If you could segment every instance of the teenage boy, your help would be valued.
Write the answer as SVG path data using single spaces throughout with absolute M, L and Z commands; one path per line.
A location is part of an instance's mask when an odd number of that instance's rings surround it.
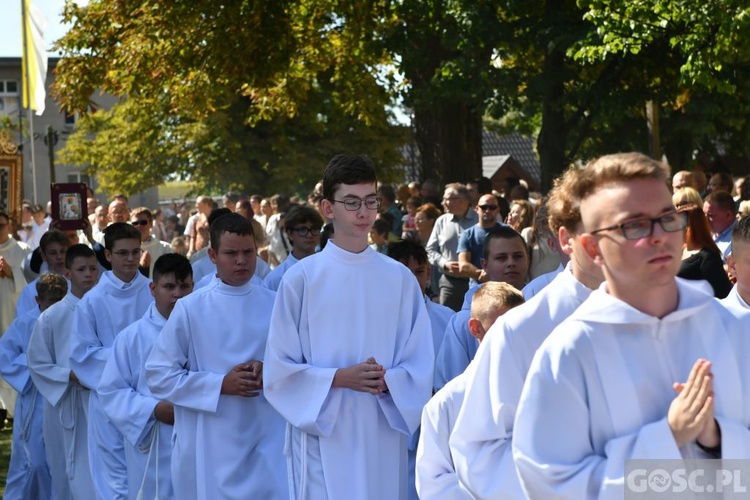
M 527 278 L 530 261 L 530 253 L 525 241 L 520 234 L 509 226 L 504 225 L 491 230 L 485 237 L 482 254 L 481 265 L 488 281 L 505 282 L 521 290 Z M 467 293 L 461 310 L 452 317 L 447 326 L 436 359 L 434 385 L 436 391 L 464 371 L 476 354 L 479 344 L 469 331 L 468 326 L 472 296 L 482 286 L 481 284 L 470 289 Z
M 284 454 L 284 421 L 263 396 L 263 358 L 275 293 L 250 282 L 255 269 L 256 249 L 251 223 L 240 214 L 231 213 L 220 217 L 211 223 L 209 256 L 216 266 L 218 279 L 215 283 L 177 301 L 145 364 L 147 383 L 154 397 L 174 405 L 174 433 L 172 453 L 172 480 L 175 499 L 239 498 L 286 498 L 288 494 Z M 246 317 L 247 321 L 231 321 Z
M 738 319 L 709 295 L 675 278 L 681 262 L 686 215 L 675 211 L 667 185 L 668 167 L 642 154 L 630 153 L 604 156 L 587 165 L 575 189 L 585 230 L 580 236 L 582 249 L 602 270 L 607 281 L 549 335 L 534 356 L 520 399 L 513 436 L 513 456 L 524 491 L 531 498 L 623 498 L 625 487 L 625 466 L 628 459 L 747 458 L 750 418 L 744 404 L 748 394 L 746 364 L 739 365 L 733 343 L 748 337 Z M 738 355 L 747 359 L 746 346 Z
M 42 398 L 38 397 L 37 390 L 30 378 L 26 359 L 29 339 L 41 312 L 64 297 L 67 291 L 67 283 L 61 275 L 45 274 L 37 282 L 37 308 L 27 312 L 13 322 L 0 341 L 0 373 L 5 379 L 18 393 L 16 401 L 11 455 L 4 495 L 5 500 L 45 498 L 52 498 L 52 486 L 49 468 L 47 463 L 43 435 L 43 411 Z
M 472 498 L 459 484 L 449 446 L 449 439 L 464 396 L 468 376 L 464 372 L 451 380 L 427 403 L 422 414 L 421 432 L 417 452 L 416 484 L 420 499 L 445 498 L 457 499 Z M 468 326 L 472 335 L 481 343 L 486 333 L 499 317 L 524 302 L 522 293 L 508 283 L 498 282 L 488 282 L 473 295 L 470 309 L 471 317 L 468 321 Z
M 151 231 L 154 224 L 153 215 L 149 209 L 145 207 L 139 207 L 132 210 L 130 216 L 130 223 L 137 228 L 141 236 L 141 244 L 142 254 L 140 260 L 140 272 L 147 277 L 152 277 L 154 265 L 157 259 L 164 254 L 172 253 L 172 248 L 170 244 L 160 240 L 152 235 Z
M 315 209 L 304 206 L 295 206 L 287 213 L 285 223 L 285 231 L 292 247 L 292 251 L 285 260 L 265 277 L 263 284 L 268 289 L 277 291 L 282 277 L 291 266 L 302 259 L 313 254 L 320 240 L 320 231 L 323 225 L 323 219 Z
M 96 286 L 80 300 L 75 310 L 71 340 L 70 361 L 71 367 L 79 378 L 82 385 L 91 389 L 88 414 L 89 423 L 88 432 L 89 461 L 97 498 L 109 500 L 127 498 L 127 471 L 124 452 L 123 438 L 103 411 L 96 389 L 115 338 L 119 332 L 142 317 L 153 300 L 149 287 L 149 280 L 138 271 L 141 252 L 141 236 L 138 230 L 129 223 L 115 222 L 105 230 L 104 238 L 106 258 L 113 270 L 104 272 Z
M 582 250 L 580 235 L 584 232 L 581 220 L 580 203 L 574 188 L 579 184 L 580 169 L 572 168 L 556 181 L 547 201 L 549 230 L 558 236 L 560 248 L 569 258 L 565 269 L 536 295 L 522 306 L 510 311 L 490 329 L 490 334 L 474 357 L 462 408 L 457 418 L 450 440 L 452 454 L 460 482 L 476 498 L 523 497 L 512 456 L 513 424 L 524 381 L 535 352 L 552 330 L 575 311 L 604 280 L 601 269 Z
M 114 425 L 124 437 L 128 477 L 128 497 L 132 500 L 139 498 L 174 498 L 171 476 L 170 460 L 172 449 L 172 435 L 174 420 L 174 410 L 172 404 L 156 399 L 147 387 L 144 365 L 153 348 L 155 342 L 178 300 L 193 291 L 192 268 L 187 258 L 177 254 L 165 254 L 154 262 L 153 282 L 149 286 L 155 300 L 142 318 L 123 330 L 114 341 L 111 354 L 106 363 L 98 389 L 103 408 Z
M 292 497 L 340 499 L 365 498 L 405 499 L 407 490 L 406 441 L 419 425 L 419 413 L 431 394 L 431 376 L 434 356 L 428 316 L 417 281 L 407 268 L 369 248 L 367 237 L 381 201 L 376 196 L 376 173 L 368 157 L 339 155 L 330 161 L 324 172 L 324 199 L 321 205 L 324 216 L 334 222 L 335 236 L 321 252 L 304 259 L 287 270 L 274 306 L 265 362 L 265 396 L 288 421 L 289 481 Z
M 742 314 L 750 312 L 750 217 L 743 217 L 737 223 L 732 231 L 731 240 L 732 253 L 727 258 L 727 264 L 730 270 L 736 278 L 736 282 L 731 292 L 725 299 L 721 300 L 722 304 L 735 313 Z
M 80 384 L 76 375 L 70 368 L 70 347 L 74 311 L 81 298 L 96 285 L 98 277 L 98 265 L 95 252 L 86 245 L 76 244 L 67 249 L 65 257 L 65 275 L 69 282 L 69 291 L 61 301 L 42 313 L 30 338 L 28 352 L 28 364 L 31 377 L 40 394 L 45 400 L 43 416 L 44 441 L 54 489 L 58 499 L 73 498 L 95 498 L 88 457 L 87 418 L 89 391 Z
M 49 273 L 60 275 L 65 274 L 65 256 L 67 248 L 70 246 L 70 240 L 63 232 L 52 229 L 43 234 L 39 243 L 40 252 L 43 262 L 47 263 Z M 21 292 L 16 308 L 16 318 L 33 309 L 39 308 L 36 302 L 36 285 L 37 279 L 27 284 Z

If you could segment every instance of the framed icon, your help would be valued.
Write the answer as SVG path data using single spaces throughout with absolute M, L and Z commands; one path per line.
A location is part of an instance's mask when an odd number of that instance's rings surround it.
M 52 219 L 59 221 L 58 227 L 63 230 L 68 230 L 81 229 L 85 228 L 88 222 L 87 203 L 87 188 L 85 183 L 56 183 L 51 185 Z

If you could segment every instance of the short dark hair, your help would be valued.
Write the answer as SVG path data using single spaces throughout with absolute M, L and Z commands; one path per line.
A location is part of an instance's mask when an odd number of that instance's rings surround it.
M 219 250 L 221 236 L 225 233 L 230 233 L 242 236 L 249 236 L 254 239 L 254 232 L 251 224 L 248 219 L 237 213 L 230 212 L 215 219 L 209 226 L 211 248 L 215 251 Z
M 217 208 L 212 210 L 207 218 L 208 225 L 211 226 L 215 220 L 222 216 L 227 215 L 233 213 L 230 209 L 223 207 L 221 208 Z
M 43 300 L 46 299 L 55 302 L 59 302 L 67 294 L 68 288 L 66 279 L 62 276 L 51 273 L 46 273 L 38 278 L 35 286 L 38 297 Z
M 733 245 L 736 242 L 750 242 L 750 216 L 746 216 L 739 219 L 734 228 L 732 232 L 731 239 Z
M 310 207 L 297 205 L 290 209 L 285 218 L 285 229 L 291 229 L 303 223 L 312 223 L 315 228 L 322 228 L 324 221 L 318 211 Z
M 105 249 L 112 251 L 116 241 L 126 239 L 134 239 L 141 243 L 141 234 L 138 229 L 129 223 L 118 222 L 110 224 L 104 231 L 104 237 Z
M 66 252 L 65 261 L 65 266 L 69 271 L 72 267 L 75 259 L 80 257 L 87 258 L 93 257 L 96 258 L 96 254 L 94 250 L 84 244 L 76 244 L 69 247 Z
M 376 183 L 377 178 L 374 166 L 371 160 L 366 155 L 337 155 L 330 160 L 323 174 L 323 197 L 328 200 L 333 200 L 335 190 L 342 184 L 350 185 Z
M 235 203 L 239 201 L 241 199 L 241 195 L 238 192 L 234 191 L 230 191 L 223 195 L 222 200 L 224 202 L 231 202 Z
M 332 223 L 328 223 L 323 226 L 320 237 L 320 241 L 319 245 L 321 250 L 323 250 L 327 243 L 330 238 L 331 240 L 334 236 L 334 227 Z
M 44 233 L 40 239 L 39 247 L 42 253 L 46 253 L 47 247 L 53 243 L 57 243 L 65 247 L 70 246 L 70 241 L 67 235 L 61 231 L 55 229 L 51 229 Z
M 736 215 L 736 205 L 732 196 L 729 192 L 725 191 L 713 191 L 705 198 L 704 203 L 715 203 L 720 209 L 725 210 L 730 210 Z
M 530 259 L 530 254 L 528 246 L 521 234 L 509 226 L 498 226 L 489 231 L 487 234 L 483 245 L 482 256 L 484 260 L 489 260 L 490 242 L 496 239 L 511 239 L 518 238 L 523 244 L 526 254 Z
M 423 265 L 428 263 L 428 257 L 425 249 L 419 242 L 407 239 L 395 242 L 388 245 L 387 252 L 388 256 L 406 265 L 410 257 L 415 259 L 418 264 Z
M 188 277 L 192 277 L 193 273 L 192 266 L 187 258 L 177 253 L 168 253 L 159 257 L 154 264 L 152 276 L 152 282 L 157 283 L 164 275 L 173 274 L 176 280 L 184 282 Z
M 377 193 L 383 198 L 387 200 L 392 203 L 395 203 L 396 199 L 396 194 L 394 189 L 391 185 L 387 184 L 383 184 L 378 188 Z
M 393 225 L 383 219 L 377 219 L 373 222 L 372 229 L 378 234 L 383 234 L 387 235 L 390 231 Z

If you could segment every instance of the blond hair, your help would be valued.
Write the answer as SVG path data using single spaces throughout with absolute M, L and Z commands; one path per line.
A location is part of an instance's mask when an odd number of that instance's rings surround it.
M 483 324 L 487 321 L 496 319 L 500 310 L 504 308 L 511 309 L 524 303 L 524 299 L 523 294 L 511 285 L 505 282 L 487 282 L 476 291 L 472 299 L 470 314 L 472 318 L 476 318 Z

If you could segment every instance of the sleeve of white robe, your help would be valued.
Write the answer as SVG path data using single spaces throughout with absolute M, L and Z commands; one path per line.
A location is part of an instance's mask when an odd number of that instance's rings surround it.
M 339 409 L 344 389 L 331 387 L 337 368 L 320 368 L 307 363 L 304 357 L 299 331 L 301 319 L 304 283 L 302 274 L 289 274 L 282 283 L 276 297 L 271 319 L 271 326 L 264 356 L 264 395 L 276 410 L 292 425 L 309 434 L 327 436 L 332 432 L 339 414 Z
M 468 381 L 466 393 L 450 439 L 450 444 L 457 474 L 462 484 L 477 498 L 522 497 L 522 493 L 512 456 L 512 438 L 514 418 L 524 382 L 524 375 L 506 339 L 504 328 L 486 336 L 473 362 L 473 374 Z
M 131 331 L 127 331 L 117 337 L 112 347 L 111 355 L 107 361 L 97 391 L 104 410 L 119 432 L 135 447 L 139 447 L 150 434 L 156 421 L 153 413 L 158 400 L 152 397 L 147 396 L 137 391 L 138 379 L 137 372 L 133 373 L 133 367 L 139 367 L 142 361 L 138 355 L 137 346 L 134 342 L 128 342 L 132 338 Z
M 104 366 L 111 349 L 110 347 L 104 347 L 96 332 L 95 319 L 95 312 L 91 307 L 91 303 L 84 297 L 75 308 L 72 331 L 70 338 L 70 366 L 83 385 L 88 388 L 94 389 L 98 386 Z
M 416 488 L 420 499 L 441 500 L 462 500 L 472 498 L 460 485 L 454 468 L 450 449 L 448 445 L 450 432 L 449 417 L 442 400 L 433 398 L 425 407 L 422 414 L 419 443 L 416 454 Z
M 529 498 L 622 498 L 625 461 L 631 459 L 679 459 L 683 458 L 675 442 L 665 416 L 636 430 L 632 433 L 614 438 L 607 442 L 604 455 L 597 455 L 590 444 L 590 411 L 587 407 L 583 371 L 578 361 L 567 352 L 555 352 L 554 359 L 542 346 L 536 354 L 523 389 L 514 426 L 513 455 L 523 488 Z
M 189 366 L 190 352 L 192 348 L 190 319 L 183 304 L 178 301 L 158 338 L 150 355 L 145 364 L 147 383 L 154 397 L 181 406 L 195 410 L 216 413 L 223 380 L 225 375 L 206 371 L 196 371 L 194 367 Z M 206 311 L 205 315 L 211 315 L 210 311 Z
M 0 373 L 7 383 L 20 394 L 25 394 L 31 387 L 26 353 L 25 338 L 23 327 L 29 325 L 24 325 L 24 317 L 14 321 L 0 339 Z
M 43 313 L 38 320 L 30 339 L 28 350 L 28 362 L 31 378 L 41 394 L 52 406 L 56 406 L 66 393 L 70 383 L 70 367 L 58 365 L 55 359 L 55 341 L 52 331 L 49 315 Z
M 389 393 L 378 395 L 378 401 L 391 427 L 409 436 L 417 431 L 424 406 L 432 394 L 431 382 L 434 371 L 434 352 L 431 325 L 422 294 L 417 281 L 413 276 L 409 276 L 402 290 L 401 316 L 398 323 L 403 330 L 405 341 L 394 353 L 395 358 L 390 368 L 386 369 L 385 380 Z

